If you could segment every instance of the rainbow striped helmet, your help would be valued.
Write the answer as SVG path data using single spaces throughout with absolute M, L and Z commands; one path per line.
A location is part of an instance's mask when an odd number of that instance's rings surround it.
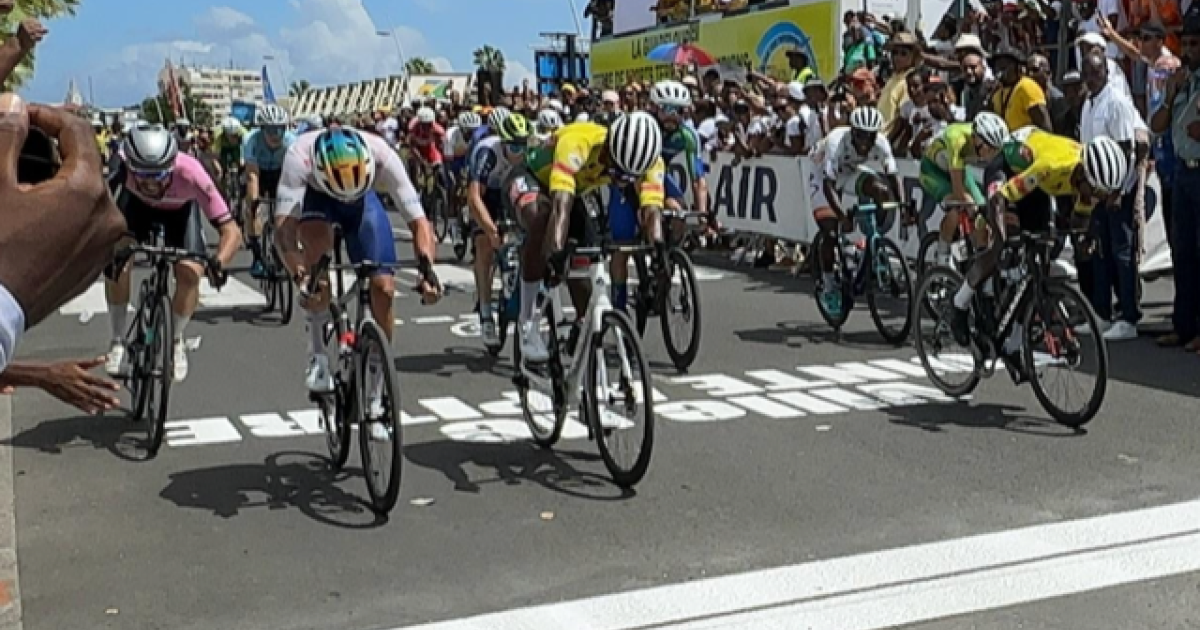
M 341 201 L 350 202 L 359 200 L 371 189 L 375 176 L 375 163 L 372 152 L 364 136 L 354 129 L 340 127 L 323 130 L 313 144 L 311 155 L 314 177 L 319 188 L 327 194 Z

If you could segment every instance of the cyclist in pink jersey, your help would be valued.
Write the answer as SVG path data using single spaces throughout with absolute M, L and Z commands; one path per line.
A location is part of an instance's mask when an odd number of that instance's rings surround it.
M 139 242 L 151 241 L 158 226 L 163 229 L 165 246 L 183 249 L 207 259 L 206 265 L 191 260 L 178 262 L 174 267 L 176 290 L 173 297 L 174 343 L 174 380 L 180 381 L 187 377 L 188 365 L 184 342 L 186 328 L 198 304 L 201 276 L 206 267 L 211 284 L 218 289 L 228 277 L 224 269 L 239 248 L 242 238 L 241 233 L 217 187 L 201 164 L 194 158 L 179 151 L 176 136 L 159 125 L 147 125 L 132 130 L 121 145 L 119 167 L 109 180 L 110 189 L 133 237 Z M 127 260 L 116 260 L 106 271 L 106 290 L 113 340 L 105 368 L 113 376 L 121 373 L 125 355 L 124 341 L 130 290 L 130 277 Z M 216 256 L 208 256 L 201 219 L 202 213 L 217 230 L 220 238 Z

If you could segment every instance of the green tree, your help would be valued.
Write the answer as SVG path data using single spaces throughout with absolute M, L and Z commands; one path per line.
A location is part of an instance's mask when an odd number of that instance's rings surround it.
M 305 79 L 301 79 L 292 83 L 289 88 L 289 96 L 295 98 L 300 97 L 311 89 L 311 85 L 309 81 Z
M 407 60 L 405 64 L 405 72 L 410 75 L 417 74 L 431 74 L 436 72 L 436 69 L 430 61 L 422 57 L 414 57 Z
M 494 72 L 504 72 L 506 69 L 506 63 L 503 53 L 497 49 L 489 45 L 485 45 L 473 52 L 473 61 L 477 68 L 487 71 Z
M 0 17 L 0 28 L 5 33 L 16 33 L 18 23 L 22 20 L 32 17 L 44 20 L 65 15 L 74 15 L 81 0 L 16 0 L 14 9 L 10 14 Z M 4 90 L 9 91 L 17 89 L 27 82 L 33 76 L 35 61 L 35 55 L 32 51 L 22 61 L 5 83 Z M 54 37 L 52 32 L 49 37 Z
M 142 118 L 151 123 L 169 125 L 175 122 L 176 118 L 171 107 L 171 102 L 165 93 L 160 92 L 157 96 L 148 97 L 141 102 Z M 183 94 L 186 114 L 193 125 L 207 127 L 216 123 L 211 109 L 204 103 L 193 96 L 187 84 L 183 84 Z

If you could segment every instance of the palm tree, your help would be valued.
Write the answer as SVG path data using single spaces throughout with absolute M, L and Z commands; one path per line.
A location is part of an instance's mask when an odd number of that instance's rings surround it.
M 436 69 L 430 61 L 422 57 L 414 57 L 407 60 L 405 64 L 405 72 L 409 75 L 432 74 L 436 72 Z
M 503 53 L 497 49 L 489 45 L 485 45 L 473 52 L 473 62 L 479 69 L 491 72 L 503 72 L 507 69 Z
M 305 79 L 300 79 L 300 80 L 292 82 L 289 88 L 289 96 L 293 98 L 298 98 L 307 92 L 311 89 L 311 85 L 309 81 Z
M 14 33 L 19 22 L 30 17 L 44 20 L 64 15 L 74 15 L 78 7 L 80 0 L 16 0 L 14 10 L 7 15 L 0 16 L 0 29 L 7 33 Z M 8 79 L 3 88 L 7 91 L 15 90 L 20 87 L 32 77 L 35 63 L 34 54 L 31 52 L 26 56 Z

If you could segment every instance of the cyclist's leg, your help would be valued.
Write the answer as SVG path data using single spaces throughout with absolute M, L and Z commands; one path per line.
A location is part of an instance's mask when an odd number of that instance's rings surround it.
M 386 265 L 392 265 L 398 261 L 392 229 L 383 204 L 375 192 L 371 191 L 357 204 L 343 204 L 343 211 L 354 212 L 342 222 L 347 253 L 351 263 L 359 263 L 367 260 Z M 394 324 L 393 308 L 395 291 L 394 268 L 387 266 L 376 271 L 370 279 L 371 310 L 377 322 L 391 341 Z
M 1049 230 L 1054 220 L 1052 200 L 1048 194 L 1039 189 L 1033 192 L 1016 205 L 1016 212 L 1006 213 L 1006 218 L 1007 229 L 1017 229 L 1022 231 L 1039 232 L 1044 232 Z M 1010 334 L 1003 344 L 1003 351 L 1009 355 L 1011 365 L 1020 370 L 1020 362 L 1016 360 L 1015 353 L 1019 351 L 1024 341 L 1024 334 L 1022 322 L 1014 320 Z
M 994 225 L 998 226 L 1002 233 L 997 235 L 991 235 L 986 222 L 982 229 L 976 229 L 976 246 L 982 249 L 981 253 L 977 256 L 968 272 L 964 289 L 955 297 L 955 303 L 961 309 L 965 309 L 969 306 L 970 296 L 995 271 L 1003 245 L 1006 224 L 1016 218 L 993 216 L 994 210 L 987 208 L 987 215 Z M 1002 154 L 991 161 L 985 169 L 984 182 L 989 195 L 997 194 L 1000 187 L 1013 175 Z M 1041 195 L 1041 191 L 1034 191 L 1029 197 Z M 1022 204 L 1028 200 L 1022 200 Z
M 617 185 L 610 185 L 610 200 L 608 206 L 608 228 L 614 241 L 621 242 L 635 241 L 638 233 L 638 218 L 634 205 L 636 197 L 631 198 L 628 194 L 623 193 Z M 618 310 L 626 310 L 628 294 L 628 268 L 629 254 L 622 252 L 613 252 L 610 262 L 610 272 L 613 284 L 611 297 L 614 307 Z
M 105 292 L 111 328 L 110 351 L 107 358 L 105 368 L 110 375 L 117 375 L 124 358 L 124 338 L 127 331 L 127 317 L 131 291 L 130 266 L 127 259 L 114 261 L 105 268 Z M 152 236 L 154 211 L 144 204 L 135 196 L 127 191 L 121 191 L 116 200 L 116 205 L 125 217 L 127 227 L 136 242 L 147 242 Z M 129 243 L 130 239 L 122 239 L 117 246 L 118 251 Z
M 333 247 L 333 222 L 338 219 L 338 201 L 310 187 L 305 194 L 295 238 L 301 248 L 304 268 L 310 272 L 322 256 L 328 254 Z M 315 392 L 332 392 L 333 382 L 325 350 L 324 329 L 329 320 L 329 309 L 330 291 L 326 290 L 317 298 L 301 304 L 306 309 L 308 365 L 305 374 L 305 382 L 308 389 Z
M 826 197 L 822 176 L 816 172 L 810 175 L 809 192 L 814 219 L 821 234 L 825 237 L 821 239 L 821 246 L 816 253 L 822 270 L 822 277 L 825 296 L 837 296 L 837 279 L 832 270 L 835 262 L 835 250 L 837 246 L 838 222 L 837 217 Z
M 491 242 L 480 226 L 476 225 L 472 231 L 472 235 L 475 246 L 474 268 L 480 319 L 486 325 L 493 322 L 492 303 L 492 293 L 494 252 Z M 498 189 L 488 188 L 483 195 L 483 201 L 494 224 L 499 225 L 503 216 L 503 205 L 501 193 Z
M 598 241 L 594 224 L 581 197 L 576 196 L 573 203 L 570 216 L 567 236 L 569 240 L 574 240 L 578 247 L 590 247 L 595 245 Z M 565 281 L 575 310 L 580 318 L 584 312 L 591 297 L 591 285 L 587 279 L 570 279 Z
M 551 211 L 551 202 L 548 196 L 543 194 L 537 181 L 531 174 L 523 173 L 514 177 L 508 185 L 505 194 L 508 207 L 513 210 L 517 221 L 527 233 L 521 251 L 520 267 L 521 271 L 521 311 L 519 320 L 522 326 L 536 319 L 536 299 L 546 275 L 547 263 L 545 252 L 545 237 Z
M 919 181 L 923 191 L 923 198 L 919 221 L 924 225 L 925 218 L 932 215 L 937 205 L 948 197 L 952 190 L 950 176 L 931 160 L 924 158 L 920 162 Z M 959 219 L 959 208 L 946 209 L 940 223 L 937 251 L 937 261 L 943 265 L 948 259 Z
M 186 379 L 188 368 L 185 348 L 186 330 L 198 305 L 201 278 L 204 272 L 203 265 L 195 260 L 179 261 L 173 266 L 176 286 L 172 302 L 175 359 L 174 363 L 175 381 Z M 165 219 L 168 214 L 170 219 L 163 221 L 166 246 L 184 249 L 198 256 L 207 256 L 202 215 L 197 202 L 189 202 L 187 208 L 163 214 Z

